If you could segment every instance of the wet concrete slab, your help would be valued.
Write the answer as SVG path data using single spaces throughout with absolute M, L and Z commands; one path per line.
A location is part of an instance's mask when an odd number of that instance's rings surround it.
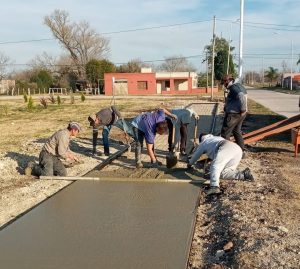
M 62 269 L 103 268 L 145 269 L 162 268 L 182 269 L 186 267 L 192 237 L 199 192 L 198 187 L 190 184 L 171 183 L 121 182 L 75 182 L 23 216 L 16 221 L 0 231 L 0 254 L 1 268 L 17 269 L 48 268 Z

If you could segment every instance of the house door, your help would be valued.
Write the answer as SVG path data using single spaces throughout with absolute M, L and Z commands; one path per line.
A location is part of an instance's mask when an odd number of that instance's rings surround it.
M 119 80 L 117 79 L 113 85 L 113 95 L 128 95 L 128 84 L 127 80 L 123 79 L 119 79 Z

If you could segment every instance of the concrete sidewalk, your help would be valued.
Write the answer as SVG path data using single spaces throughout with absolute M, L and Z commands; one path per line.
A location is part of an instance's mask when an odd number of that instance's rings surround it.
M 282 115 L 288 118 L 299 114 L 300 113 L 299 108 L 299 95 L 287 94 L 275 92 L 274 91 L 255 89 L 247 89 L 248 94 L 248 98 L 253 100 L 258 103 L 268 108 L 274 112 L 278 114 Z

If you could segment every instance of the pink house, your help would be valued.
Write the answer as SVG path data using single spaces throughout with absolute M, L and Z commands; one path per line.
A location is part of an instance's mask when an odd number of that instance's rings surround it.
M 197 74 L 194 72 L 165 72 L 153 73 L 148 69 L 142 69 L 142 73 L 108 73 L 104 74 L 105 90 L 105 95 L 138 95 L 173 94 L 184 94 L 182 95 L 191 94 L 209 93 L 212 88 L 206 89 L 206 87 L 200 88 L 197 87 Z M 217 87 L 215 87 L 214 92 L 218 91 Z

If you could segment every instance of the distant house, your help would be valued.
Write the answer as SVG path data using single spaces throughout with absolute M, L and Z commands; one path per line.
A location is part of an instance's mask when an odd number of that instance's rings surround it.
M 174 94 L 184 94 L 182 95 L 191 94 L 197 94 L 210 92 L 211 88 L 207 89 L 204 87 L 201 88 L 197 87 L 197 76 L 196 72 L 161 72 L 153 73 L 150 68 L 142 68 L 141 73 L 108 73 L 104 74 L 105 90 L 105 95 L 137 95 Z M 213 89 L 217 93 L 217 87 Z
M 15 87 L 15 80 L 0 80 L 0 94 L 3 94 L 7 93 L 8 90 Z
M 300 73 L 292 73 L 292 80 L 291 78 L 291 73 L 284 73 L 282 76 L 282 87 L 285 88 L 290 88 L 291 82 L 292 81 L 292 88 L 295 89 L 299 90 L 300 88 Z

